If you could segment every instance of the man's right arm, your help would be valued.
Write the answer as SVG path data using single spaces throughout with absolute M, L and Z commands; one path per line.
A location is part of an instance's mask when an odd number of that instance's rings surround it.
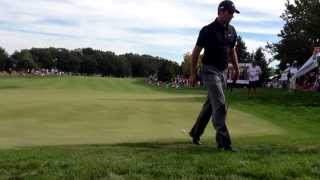
M 192 55 L 191 70 L 191 75 L 190 80 L 192 85 L 195 85 L 197 80 L 196 79 L 197 71 L 197 67 L 199 56 L 202 50 L 202 47 L 196 45 L 193 50 Z

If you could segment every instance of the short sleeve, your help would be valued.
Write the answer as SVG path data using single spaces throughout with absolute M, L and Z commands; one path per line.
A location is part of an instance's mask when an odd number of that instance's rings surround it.
M 205 28 L 202 28 L 199 33 L 198 39 L 197 40 L 196 45 L 200 47 L 205 47 L 206 42 L 205 42 L 207 38 L 206 39 L 207 34 Z

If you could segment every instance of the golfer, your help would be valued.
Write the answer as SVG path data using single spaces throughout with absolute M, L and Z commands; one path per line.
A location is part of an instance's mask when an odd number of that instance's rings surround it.
M 226 102 L 223 90 L 225 86 L 225 81 L 224 72 L 228 65 L 228 59 L 232 62 L 235 73 L 233 79 L 237 80 L 240 74 L 239 70 L 238 61 L 235 49 L 237 35 L 234 27 L 229 24 L 235 13 L 240 13 L 235 7 L 234 3 L 229 0 L 223 0 L 218 7 L 218 16 L 215 21 L 208 25 L 203 27 L 200 32 L 192 54 L 192 62 L 190 82 L 194 85 L 196 82 L 196 74 L 197 72 L 196 67 L 200 52 L 204 49 L 204 56 L 202 60 L 202 67 L 201 74 L 203 82 L 208 89 L 208 96 L 194 125 L 189 134 L 192 138 L 192 143 L 198 145 L 200 144 L 200 138 L 204 131 L 212 115 L 212 121 L 216 131 L 216 138 L 217 148 L 220 150 L 231 151 L 235 151 L 232 147 L 228 129 L 226 125 L 226 114 L 227 116 Z

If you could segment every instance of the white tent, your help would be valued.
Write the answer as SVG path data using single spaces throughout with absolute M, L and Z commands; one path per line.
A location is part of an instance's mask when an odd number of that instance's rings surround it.
M 298 78 L 306 74 L 314 69 L 319 66 L 319 64 L 320 52 L 319 52 L 315 54 L 309 58 L 303 66 L 299 69 L 295 75 L 295 78 Z

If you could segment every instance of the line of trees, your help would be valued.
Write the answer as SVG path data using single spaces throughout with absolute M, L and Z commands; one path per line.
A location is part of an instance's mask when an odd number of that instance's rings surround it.
M 178 75 L 182 75 L 185 77 L 190 77 L 191 58 L 191 54 L 187 52 L 184 56 L 184 60 L 180 66 L 178 63 L 161 58 L 148 55 L 143 55 L 128 53 L 129 54 L 116 55 L 114 52 L 97 50 L 90 48 L 85 48 L 72 50 L 68 50 L 63 48 L 39 48 L 25 49 L 14 52 L 10 57 L 4 49 L 0 47 L 0 71 L 9 71 L 13 70 L 23 72 L 32 69 L 57 69 L 64 72 L 76 74 L 89 75 L 93 75 L 98 74 L 103 76 L 124 77 L 146 77 L 152 75 L 157 75 L 159 81 L 169 81 Z M 236 48 L 240 63 L 249 63 L 255 60 L 261 68 L 263 73 L 263 81 L 267 81 L 270 74 L 270 70 L 264 53 L 264 49 L 258 48 L 255 52 L 249 53 L 245 43 L 239 35 L 237 40 L 237 44 Z M 198 58 L 202 59 L 202 55 Z M 199 67 L 201 61 L 199 61 Z
M 105 51 L 95 50 L 91 48 L 86 48 L 73 50 L 69 50 L 62 48 L 38 48 L 26 49 L 14 52 L 11 56 L 2 48 L 0 46 L 0 71 L 26 71 L 29 69 L 57 69 L 64 72 L 88 75 L 99 74 L 103 76 L 126 77 L 148 77 L 146 76 L 157 74 L 159 80 L 167 81 L 179 74 L 181 74 L 181 68 L 178 63 L 161 58 L 148 55 L 142 55 L 127 53 L 129 54 L 118 55 L 109 51 Z

